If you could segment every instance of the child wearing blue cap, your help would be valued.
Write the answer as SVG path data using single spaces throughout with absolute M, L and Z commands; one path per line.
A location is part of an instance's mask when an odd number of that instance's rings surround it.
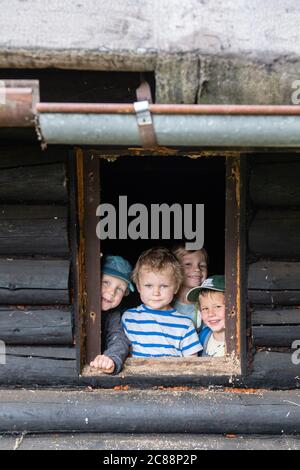
M 120 256 L 112 256 L 108 255 L 104 259 L 102 270 L 101 287 L 101 307 L 102 313 L 101 326 L 103 341 L 103 354 L 97 356 L 89 365 L 101 370 L 103 373 L 117 374 L 121 371 L 123 364 L 129 352 L 129 348 L 130 344 L 123 330 L 121 323 L 121 312 L 116 309 L 120 304 L 124 296 L 128 295 L 129 291 L 135 291 L 130 279 L 132 268 L 129 262 Z

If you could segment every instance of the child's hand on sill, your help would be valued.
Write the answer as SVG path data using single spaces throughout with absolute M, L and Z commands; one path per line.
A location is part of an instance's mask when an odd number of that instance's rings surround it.
M 98 355 L 90 364 L 90 366 L 100 370 L 104 373 L 110 374 L 114 372 L 115 368 L 115 364 L 113 360 L 109 357 L 105 355 Z

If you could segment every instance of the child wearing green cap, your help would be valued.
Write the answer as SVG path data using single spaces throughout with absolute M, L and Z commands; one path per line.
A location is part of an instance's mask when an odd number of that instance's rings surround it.
M 190 290 L 187 295 L 187 299 L 191 302 L 199 302 L 199 306 L 203 322 L 206 326 L 202 330 L 199 336 L 200 342 L 203 346 L 202 357 L 208 356 L 213 357 L 223 357 L 225 354 L 225 281 L 224 276 L 216 275 L 205 280 L 201 285 Z
M 103 341 L 103 353 L 95 358 L 89 365 L 94 367 L 105 373 L 114 374 L 119 373 L 128 354 L 130 344 L 123 330 L 121 323 L 121 312 L 116 309 L 120 304 L 124 296 L 128 295 L 129 291 L 135 291 L 130 279 L 132 268 L 129 262 L 120 256 L 112 256 L 108 255 L 104 259 L 102 270 L 101 285 L 101 307 L 102 313 L 101 326 Z

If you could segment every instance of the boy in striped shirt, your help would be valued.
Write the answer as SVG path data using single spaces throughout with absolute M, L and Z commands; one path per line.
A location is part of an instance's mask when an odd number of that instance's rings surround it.
M 132 356 L 137 358 L 187 356 L 196 355 L 202 348 L 195 328 L 191 319 L 177 312 L 171 305 L 174 297 L 178 291 L 182 282 L 182 270 L 180 264 L 174 255 L 168 250 L 164 248 L 153 248 L 143 253 L 139 258 L 133 272 L 133 278 L 141 298 L 142 304 L 136 308 L 127 310 L 122 317 L 122 322 L 125 333 L 131 342 Z

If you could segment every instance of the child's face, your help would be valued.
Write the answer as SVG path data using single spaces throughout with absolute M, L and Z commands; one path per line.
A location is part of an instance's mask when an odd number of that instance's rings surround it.
M 217 333 L 225 331 L 225 298 L 224 293 L 215 291 L 211 291 L 208 295 L 204 296 L 200 294 L 199 297 L 199 303 L 201 314 L 203 321 L 212 331 Z
M 140 294 L 141 301 L 148 307 L 155 310 L 167 310 L 171 308 L 170 305 L 178 289 L 177 284 L 171 269 L 167 269 L 155 272 L 149 271 L 146 267 L 142 267 L 138 276 L 137 288 Z
M 127 290 L 127 283 L 119 278 L 110 275 L 104 274 L 102 275 L 101 294 L 101 307 L 102 311 L 106 311 L 117 307 L 120 303 Z
M 182 256 L 181 260 L 181 264 L 183 268 L 184 274 L 184 279 L 183 283 L 186 288 L 192 288 L 201 285 L 203 281 L 207 278 L 207 265 L 204 254 L 200 250 L 192 253 L 188 253 Z

